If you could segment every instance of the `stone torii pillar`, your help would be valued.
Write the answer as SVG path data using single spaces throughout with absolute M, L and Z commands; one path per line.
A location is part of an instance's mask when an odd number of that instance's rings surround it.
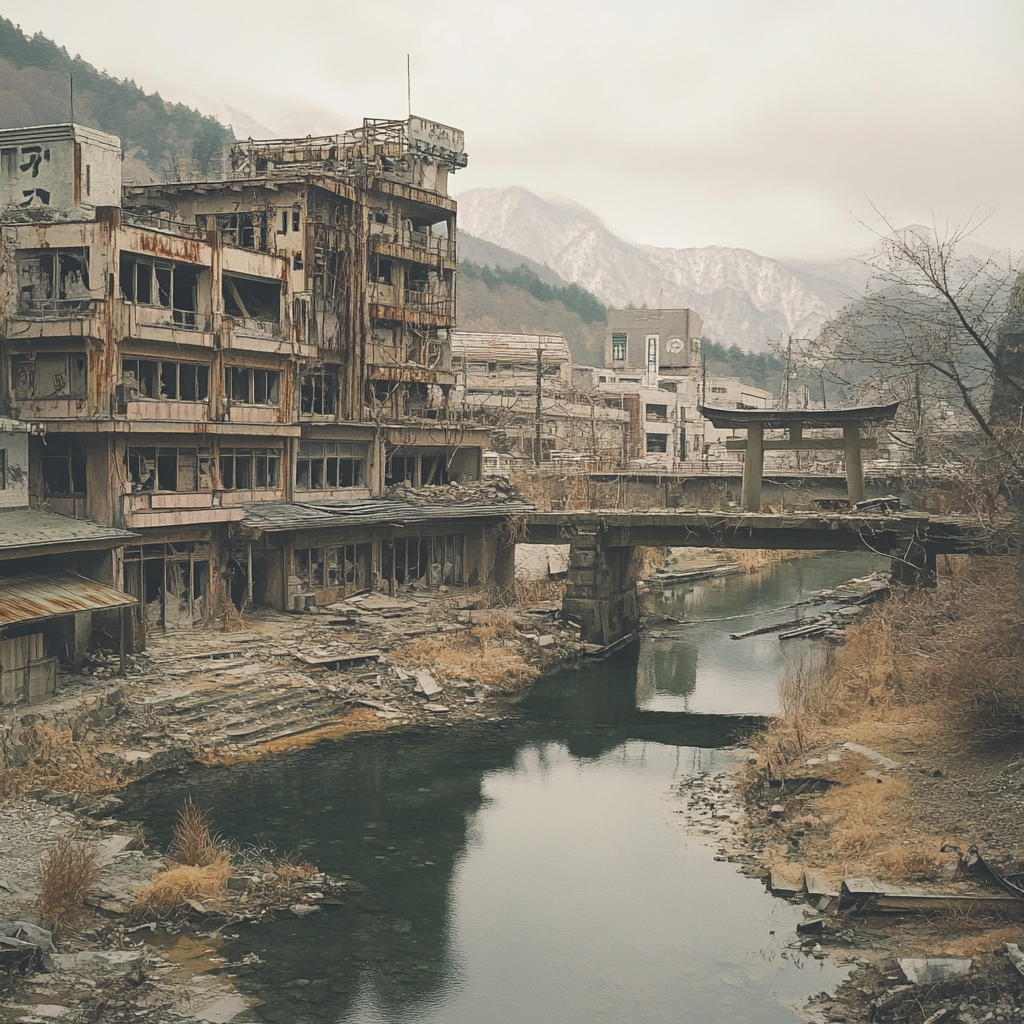
M 741 505 L 745 511 L 760 511 L 765 450 L 805 451 L 842 449 L 845 455 L 848 497 L 851 506 L 866 499 L 862 453 L 863 449 L 876 447 L 875 439 L 861 437 L 861 426 L 889 421 L 894 418 L 898 403 L 887 406 L 858 407 L 830 410 L 727 409 L 707 406 L 700 406 L 698 411 L 718 429 L 744 429 L 748 433 L 746 439 L 726 440 L 727 451 L 744 452 Z M 805 438 L 802 433 L 805 427 L 823 429 L 842 429 L 843 438 Z M 784 429 L 788 431 L 788 438 L 764 440 L 765 429 Z

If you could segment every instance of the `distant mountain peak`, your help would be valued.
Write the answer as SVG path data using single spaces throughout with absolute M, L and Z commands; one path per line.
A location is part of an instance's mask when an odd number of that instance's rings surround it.
M 518 186 L 474 189 L 457 196 L 461 229 L 494 244 L 521 254 L 589 290 L 610 306 L 689 307 L 701 314 L 707 335 L 720 342 L 760 350 L 782 336 L 814 337 L 824 320 L 841 305 L 835 278 L 817 280 L 808 264 L 796 269 L 750 250 L 717 246 L 678 249 L 633 243 L 614 233 L 594 212 L 566 197 Z

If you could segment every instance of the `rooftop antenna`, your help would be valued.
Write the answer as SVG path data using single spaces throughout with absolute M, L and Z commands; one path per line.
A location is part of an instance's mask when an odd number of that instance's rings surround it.
M 408 115 L 411 119 L 411 58 L 409 53 L 407 53 L 407 91 Z
M 70 119 L 73 124 L 74 122 L 74 103 L 73 80 L 73 74 L 69 72 L 70 100 Z

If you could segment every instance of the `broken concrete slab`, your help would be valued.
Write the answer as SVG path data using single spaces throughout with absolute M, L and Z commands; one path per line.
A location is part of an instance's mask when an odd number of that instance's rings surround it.
M 1010 962 L 1021 975 L 1024 976 L 1024 954 L 1017 943 L 1005 942 L 1004 949 Z
M 442 693 L 442 689 L 429 669 L 421 669 L 414 673 L 416 691 L 428 697 L 432 697 Z
M 865 746 L 857 743 L 849 742 L 843 744 L 844 748 L 865 758 L 877 764 L 887 770 L 894 770 L 901 767 L 900 763 Z
M 546 647 L 554 645 L 555 639 L 553 635 L 543 635 L 538 637 L 537 641 L 538 647 Z
M 898 958 L 898 963 L 908 981 L 913 984 L 933 984 L 968 974 L 973 966 L 973 960 L 969 958 Z
M 804 876 L 805 888 L 809 895 L 820 897 L 834 898 L 839 897 L 840 893 L 838 889 L 828 881 L 823 872 L 811 869 L 805 869 Z
M 447 706 L 436 703 L 431 703 L 422 704 L 422 709 L 434 713 L 447 713 L 451 710 Z

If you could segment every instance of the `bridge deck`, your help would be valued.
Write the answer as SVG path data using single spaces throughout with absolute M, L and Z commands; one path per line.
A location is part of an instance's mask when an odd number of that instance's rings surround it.
M 526 536 L 516 539 L 526 543 L 568 543 L 575 533 L 602 533 L 602 547 L 652 546 L 814 550 L 872 550 L 889 555 L 915 543 L 935 554 L 1006 554 L 1019 550 L 1020 537 L 1015 522 L 983 523 L 969 516 L 937 515 L 925 512 L 855 513 L 800 512 L 783 514 L 667 509 L 632 511 L 622 509 L 526 513 Z

